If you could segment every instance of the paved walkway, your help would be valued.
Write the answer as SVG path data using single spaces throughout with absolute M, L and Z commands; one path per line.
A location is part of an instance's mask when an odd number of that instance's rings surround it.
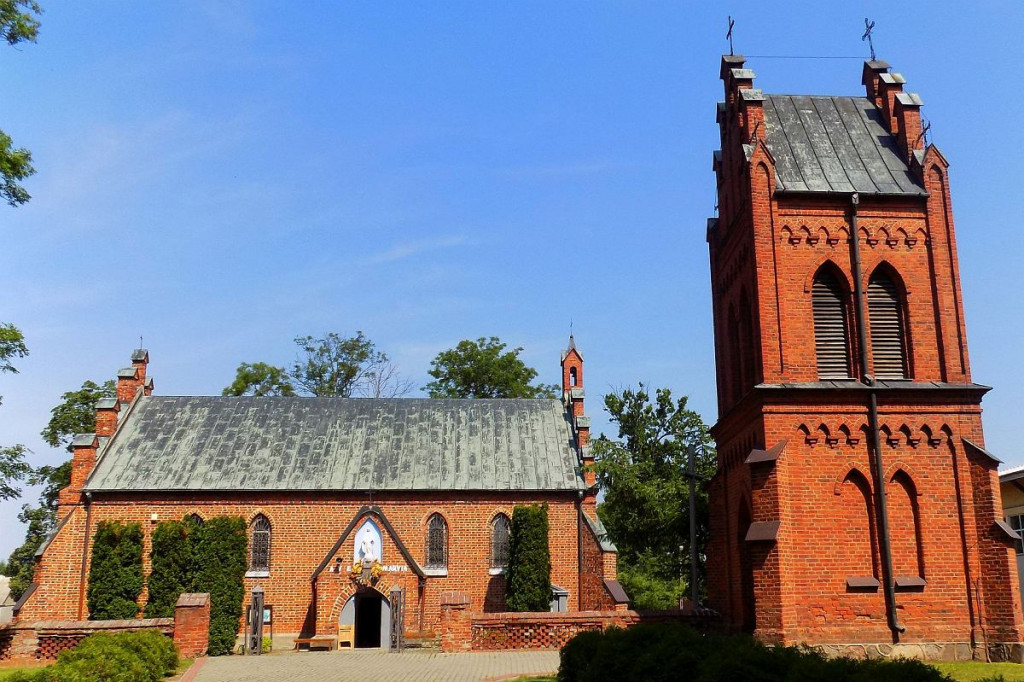
M 557 651 L 480 652 L 448 654 L 432 652 L 408 651 L 398 654 L 358 651 L 281 653 L 255 657 L 227 656 L 206 659 L 193 679 L 197 682 L 332 682 L 340 681 L 391 682 L 470 682 L 513 678 L 517 676 L 553 674 L 557 669 L 559 660 Z

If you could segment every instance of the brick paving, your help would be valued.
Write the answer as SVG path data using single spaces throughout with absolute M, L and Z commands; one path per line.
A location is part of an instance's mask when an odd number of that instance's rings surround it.
M 520 651 L 459 653 L 449 654 L 433 652 L 407 651 L 400 654 L 358 651 L 281 653 L 254 657 L 228 656 L 205 659 L 193 678 L 197 682 L 320 682 L 351 681 L 382 682 L 474 682 L 484 680 L 502 680 L 524 675 L 552 674 L 558 669 L 558 651 Z

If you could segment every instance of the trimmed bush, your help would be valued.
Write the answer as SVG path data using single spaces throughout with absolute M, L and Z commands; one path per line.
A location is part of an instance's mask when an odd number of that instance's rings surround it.
M 562 648 L 558 679 L 562 682 L 596 682 L 641 679 L 649 682 L 687 680 L 704 682 L 953 682 L 935 668 L 915 660 L 857 660 L 844 658 L 830 659 L 812 650 L 792 647 L 767 647 L 749 636 L 724 637 L 706 636 L 682 625 L 641 624 L 626 630 L 612 628 L 602 633 L 583 633 L 573 638 Z
M 175 607 L 178 597 L 189 589 L 190 577 L 190 566 L 186 524 L 177 520 L 158 523 L 152 533 L 151 570 L 148 580 L 148 600 L 145 610 L 145 618 L 173 617 Z
M 172 641 L 155 629 L 141 632 L 99 633 L 88 636 L 75 648 L 61 652 L 55 665 L 45 669 L 49 677 L 41 677 L 38 681 L 69 682 L 157 682 L 176 671 L 178 660 L 177 652 Z M 29 682 L 38 682 L 31 678 Z
M 140 524 L 100 521 L 93 539 L 91 568 L 89 573 L 87 593 L 89 616 L 91 620 L 126 619 L 135 618 L 139 611 L 137 603 L 143 584 L 142 559 L 142 532 Z
M 548 540 L 549 529 L 548 506 L 544 505 L 514 506 L 509 543 L 509 557 L 506 576 L 506 607 L 509 611 L 530 612 L 550 611 L 551 589 L 550 577 L 551 567 Z
M 245 593 L 243 578 L 247 568 L 247 530 L 245 520 L 240 517 L 214 517 L 202 525 L 194 524 L 188 535 L 190 571 L 193 575 L 188 591 L 209 593 L 211 601 L 209 655 L 221 655 L 231 653 L 237 637 Z
M 156 630 L 144 630 L 136 632 L 125 632 L 114 635 L 114 643 L 127 651 L 134 653 L 144 664 L 154 680 L 158 680 L 177 669 L 179 659 L 177 650 L 171 638 Z

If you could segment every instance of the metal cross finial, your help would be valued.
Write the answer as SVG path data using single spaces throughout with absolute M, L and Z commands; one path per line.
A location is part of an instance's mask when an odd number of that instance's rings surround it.
M 143 337 L 144 336 L 140 335 L 140 340 L 139 347 L 140 349 L 143 348 Z
M 915 145 L 923 139 L 925 144 L 923 145 L 927 147 L 929 143 L 929 137 L 928 133 L 930 132 L 931 122 L 926 119 L 923 119 L 923 124 L 921 132 L 918 137 L 915 141 Z
M 729 41 L 730 47 L 730 56 L 734 55 L 733 42 L 733 29 L 736 22 L 728 15 L 728 31 L 726 36 Z
M 867 40 L 869 43 L 871 60 L 875 62 L 876 58 L 875 51 L 873 46 L 872 33 L 876 23 L 865 17 L 864 21 L 866 29 L 862 37 L 862 41 Z

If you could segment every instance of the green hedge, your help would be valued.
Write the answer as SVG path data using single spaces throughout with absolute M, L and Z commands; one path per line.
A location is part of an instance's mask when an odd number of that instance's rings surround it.
M 148 589 L 148 600 L 145 610 L 145 618 L 173 617 L 178 596 L 191 589 L 189 550 L 187 539 L 188 533 L 184 522 L 175 521 L 159 522 L 152 533 L 151 571 L 147 581 Z
M 143 584 L 142 557 L 142 531 L 139 523 L 127 523 L 102 521 L 98 525 L 93 539 L 92 558 L 88 581 L 87 593 L 89 616 L 91 620 L 128 619 L 137 617 L 139 609 L 137 603 Z
M 189 560 L 191 579 L 188 591 L 209 593 L 211 601 L 209 655 L 221 655 L 231 653 L 236 640 L 245 596 L 244 577 L 247 567 L 247 529 L 245 520 L 240 517 L 222 517 L 214 517 L 201 525 L 192 524 L 188 534 Z
M 548 539 L 549 532 L 548 507 L 544 505 L 515 506 L 512 517 L 509 547 L 509 558 L 506 576 L 506 607 L 509 611 L 530 612 L 549 611 L 551 599 L 551 585 L 550 578 L 551 566 Z
M 953 682 L 935 668 L 915 660 L 857 660 L 845 658 L 829 659 L 812 650 L 792 647 L 768 647 L 747 636 L 724 637 L 705 636 L 685 626 L 642 624 L 626 630 L 612 628 L 602 633 L 590 632 L 577 635 L 561 649 L 558 677 L 560 682 L 598 682 L 634 679 L 649 682 L 688 680 L 696 682 Z
M 55 665 L 44 668 L 17 672 L 7 678 L 5 682 L 158 682 L 176 671 L 179 659 L 176 648 L 170 638 L 154 630 L 114 634 L 98 633 L 85 638 L 77 647 L 61 652 Z

